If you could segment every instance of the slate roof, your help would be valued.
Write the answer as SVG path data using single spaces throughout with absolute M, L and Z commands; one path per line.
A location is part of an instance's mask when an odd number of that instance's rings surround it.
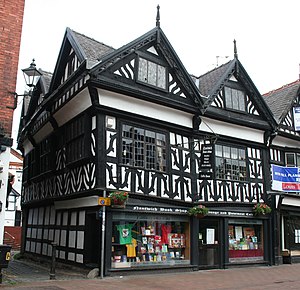
M 45 71 L 41 69 L 38 70 L 42 73 L 42 75 L 40 80 L 42 83 L 43 88 L 43 92 L 44 94 L 48 93 L 51 81 L 53 74 L 50 72 Z
M 75 31 L 71 30 L 71 31 L 77 40 L 86 58 L 90 63 L 92 65 L 93 65 L 106 55 L 115 50 L 114 48 L 103 43 L 97 41 L 93 39 Z
M 234 60 L 232 60 L 228 62 L 218 67 L 217 67 L 210 71 L 202 75 L 198 78 L 199 80 L 199 89 L 201 94 L 207 97 L 208 97 L 214 93 L 217 88 L 218 90 L 218 84 L 220 80 L 224 78 L 224 76 L 230 67 Z
M 291 108 L 293 101 L 296 97 L 298 93 L 300 86 L 300 80 L 298 80 L 294 82 L 281 87 L 275 90 L 269 92 L 263 95 L 263 97 L 265 101 L 271 110 L 278 123 L 280 123 L 282 120 L 286 115 Z

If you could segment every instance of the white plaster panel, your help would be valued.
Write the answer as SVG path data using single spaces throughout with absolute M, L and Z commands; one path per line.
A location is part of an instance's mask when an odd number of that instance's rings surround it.
M 54 114 L 54 117 L 57 122 L 59 126 L 61 126 L 79 114 L 84 111 L 92 105 L 89 93 L 87 88 L 85 88 L 67 103 L 59 110 Z
M 250 128 L 220 121 L 202 117 L 202 121 L 200 125 L 200 130 L 203 131 L 210 133 L 214 133 L 220 135 L 238 138 L 243 140 L 247 140 L 249 141 L 263 143 L 264 141 L 264 131 Z
M 33 134 L 33 137 L 36 143 L 40 143 L 42 140 L 53 132 L 53 128 L 51 124 L 49 123 L 51 122 L 47 122 L 34 136 Z
M 272 144 L 273 145 L 284 147 L 299 148 L 300 148 L 300 142 L 297 140 L 293 140 L 289 138 L 287 138 L 280 136 L 276 136 L 273 141 Z
M 298 197 L 284 197 L 283 201 L 282 202 L 283 205 L 287 205 L 300 207 L 300 197 L 296 198 Z
M 115 93 L 100 89 L 98 89 L 99 99 L 100 104 L 109 107 L 128 112 L 160 120 L 191 128 L 192 128 L 192 115 L 185 112 L 142 100 L 124 95 Z

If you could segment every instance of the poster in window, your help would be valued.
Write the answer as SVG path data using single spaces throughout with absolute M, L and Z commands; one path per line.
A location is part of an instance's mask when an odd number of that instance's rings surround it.
M 295 131 L 300 131 L 300 107 L 295 107 L 293 108 L 294 118 L 294 127 Z
M 243 238 L 243 235 L 242 226 L 236 226 L 235 229 L 235 234 L 236 240 L 239 240 Z
M 215 242 L 215 229 L 211 228 L 207 228 L 206 231 L 206 243 L 209 244 L 214 244 Z

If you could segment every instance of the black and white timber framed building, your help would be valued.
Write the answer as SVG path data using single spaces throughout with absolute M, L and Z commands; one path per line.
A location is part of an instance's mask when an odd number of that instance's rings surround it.
M 239 60 L 234 42 L 234 58 L 228 62 L 199 77 L 189 75 L 160 26 L 158 14 L 156 27 L 135 40 L 117 49 L 113 48 L 67 28 L 53 74 L 44 73 L 30 100 L 24 104 L 18 144 L 24 155 L 23 200 L 23 253 L 48 257 L 52 256 L 52 242 L 57 244 L 56 257 L 62 262 L 88 266 L 100 266 L 106 275 L 116 272 L 140 269 L 209 268 L 221 268 L 244 264 L 274 264 L 274 259 L 271 215 L 253 216 L 253 205 L 262 202 L 272 205 L 266 191 L 270 191 L 269 141 L 276 127 L 276 120 Z M 128 191 L 129 199 L 125 208 L 106 207 L 104 220 L 103 207 L 99 203 L 99 198 L 106 197 L 113 191 Z M 188 209 L 199 204 L 209 207 L 208 215 L 201 219 L 187 215 Z M 101 256 L 101 244 L 106 248 Z M 106 234 L 101 233 L 104 225 Z

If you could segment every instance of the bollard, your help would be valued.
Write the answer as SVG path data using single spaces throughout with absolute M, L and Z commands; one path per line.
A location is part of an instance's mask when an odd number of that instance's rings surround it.
M 54 242 L 52 242 L 52 258 L 51 262 L 50 275 L 50 280 L 54 280 L 56 279 L 55 276 L 55 271 L 56 255 L 56 243 Z

